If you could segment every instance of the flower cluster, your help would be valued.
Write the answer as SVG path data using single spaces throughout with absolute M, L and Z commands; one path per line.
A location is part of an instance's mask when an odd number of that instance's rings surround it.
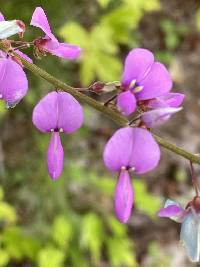
M 154 61 L 154 56 L 150 51 L 140 48 L 131 50 L 125 61 L 124 70 L 122 76 L 122 92 L 118 95 L 117 100 L 117 105 L 119 109 L 123 114 L 127 116 L 131 114 L 139 107 L 144 113 L 141 114 L 141 119 L 149 129 L 158 125 L 159 125 L 169 119 L 172 114 L 181 111 L 179 107 L 183 101 L 184 98 L 184 94 L 176 93 L 171 93 L 170 91 L 172 87 L 172 81 L 169 73 L 163 64 L 159 62 Z
M 12 55 L 12 48 L 17 54 L 30 62 L 33 60 L 16 48 L 13 49 L 9 40 L 7 40 L 8 50 L 10 49 L 11 51 L 10 53 L 6 53 L 0 50 L 0 98 L 5 101 L 8 107 L 14 107 L 26 94 L 28 90 L 28 81 L 25 73 L 23 69 L 23 65 L 21 61 L 16 57 Z M 56 56 L 67 59 L 75 59 L 80 56 L 80 48 L 77 46 L 65 43 L 60 43 L 53 34 L 50 27 L 46 16 L 44 11 L 41 7 L 37 7 L 34 12 L 32 18 L 30 25 L 38 27 L 46 34 L 43 38 L 36 39 L 34 42 L 35 54 L 42 54 L 49 53 Z M 22 37 L 25 30 L 25 26 L 23 22 L 19 20 L 13 20 L 9 21 L 5 20 L 3 15 L 0 12 L 0 39 L 5 39 L 17 33 Z
M 149 129 L 162 123 L 169 119 L 172 115 L 181 109 L 180 106 L 184 98 L 183 94 L 170 92 L 172 85 L 172 81 L 169 73 L 163 64 L 155 61 L 153 54 L 149 51 L 141 48 L 131 50 L 126 59 L 122 78 L 117 97 L 116 106 L 123 115 L 128 116 L 135 112 L 139 114 L 136 119 L 137 123 L 132 127 L 132 123 L 127 127 L 118 130 L 111 138 L 106 145 L 103 155 L 105 165 L 110 171 L 117 172 L 119 176 L 115 191 L 114 203 L 116 215 L 120 222 L 126 223 L 130 217 L 134 200 L 134 194 L 132 184 L 130 177 L 130 173 L 141 174 L 147 173 L 157 166 L 160 158 L 160 150 Z M 44 36 L 38 38 L 32 42 L 21 42 L 21 46 L 17 47 L 13 47 L 13 42 L 16 44 L 20 42 L 11 41 L 5 39 L 17 33 L 21 38 L 25 30 L 25 26 L 23 22 L 19 20 L 6 21 L 1 13 L 0 16 L 0 39 L 4 40 L 7 47 L 7 53 L 0 51 L 0 98 L 6 102 L 8 107 L 14 106 L 26 95 L 28 88 L 28 81 L 25 73 L 23 69 L 23 65 L 19 58 L 14 55 L 16 53 L 26 60 L 33 62 L 28 56 L 22 53 L 19 49 L 27 45 L 33 45 L 34 49 L 34 53 L 38 58 L 48 53 L 64 59 L 75 59 L 80 56 L 81 48 L 75 45 L 59 42 L 52 32 L 46 15 L 44 11 L 41 7 L 37 7 L 33 13 L 30 25 L 43 30 Z M 83 111 L 81 106 L 74 97 L 67 93 L 58 90 L 50 93 L 43 97 L 35 107 L 33 111 L 33 123 L 42 133 L 51 133 L 51 138 L 47 154 L 47 161 L 48 173 L 53 180 L 57 179 L 62 173 L 64 157 L 64 152 L 61 141 L 60 133 L 70 134 L 80 128 L 83 122 Z M 95 89 L 101 91 L 103 82 L 99 89 L 97 85 Z
M 133 190 L 129 173 L 132 172 L 136 174 L 143 174 L 155 168 L 159 162 L 160 156 L 160 149 L 148 129 L 161 124 L 170 118 L 172 114 L 181 110 L 180 106 L 184 98 L 184 94 L 170 92 L 172 85 L 172 81 L 169 73 L 163 64 L 159 62 L 155 62 L 153 54 L 149 51 L 141 48 L 131 50 L 126 59 L 121 83 L 121 90 L 117 97 L 117 107 L 126 117 L 136 111 L 140 114 L 136 120 L 138 122 L 135 128 L 128 127 L 118 130 L 110 139 L 105 148 L 103 157 L 105 165 L 110 171 L 117 172 L 119 176 L 115 191 L 114 204 L 116 215 L 120 222 L 126 223 L 130 217 L 133 204 Z

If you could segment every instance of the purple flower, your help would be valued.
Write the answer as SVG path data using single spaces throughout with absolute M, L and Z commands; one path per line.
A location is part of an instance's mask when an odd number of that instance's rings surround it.
M 4 100 L 7 103 L 7 107 L 13 107 L 26 95 L 28 88 L 28 81 L 25 73 L 23 70 L 23 68 L 10 57 L 7 57 L 7 56 L 4 52 L 0 51 L 0 98 Z
M 170 119 L 172 115 L 182 110 L 182 107 L 180 107 L 183 101 L 185 96 L 184 94 L 176 93 L 167 93 L 161 96 L 150 100 L 145 102 L 146 108 L 150 109 L 148 111 L 141 114 L 141 120 L 145 123 L 146 127 L 151 128 L 158 126 Z
M 6 103 L 8 108 L 9 107 L 13 107 L 26 95 L 28 88 L 28 81 L 25 72 L 24 72 L 22 67 L 19 62 L 12 57 L 8 56 L 5 52 L 1 51 L 0 52 L 0 99 L 3 99 Z M 20 51 L 16 49 L 16 53 L 28 60 L 29 62 L 33 61 L 26 55 Z M 0 15 L 0 22 L 4 22 L 5 21 L 4 17 L 1 12 Z M 1 32 L 0 35 L 1 37 Z
M 164 108 L 159 108 L 142 113 L 141 117 L 140 117 L 143 122 L 145 123 L 146 127 L 151 128 L 155 127 L 160 125 L 166 121 L 174 114 L 178 112 L 183 109 L 181 107 L 179 108 L 166 107 Z
M 39 103 L 35 107 L 33 111 L 33 118 L 32 116 L 33 123 L 41 132 L 46 133 L 52 133 L 52 134 L 47 154 L 47 162 L 48 170 L 50 177 L 54 180 L 58 178 L 61 175 L 63 167 L 63 162 L 64 154 L 59 133 L 62 132 L 68 134 L 72 133 L 79 128 L 80 128 L 83 122 L 83 111 L 81 106 L 75 98 L 69 94 L 65 92 L 51 92 L 41 99 Z
M 177 203 L 171 200 L 167 200 L 164 207 L 158 212 L 158 216 L 161 217 L 168 217 L 173 220 L 177 222 L 182 223 L 181 228 L 180 239 L 186 250 L 187 254 L 192 262 L 199 262 L 200 260 L 200 197 L 196 196 L 192 201 L 188 203 L 187 207 L 184 209 Z
M 110 139 L 106 145 L 103 156 L 105 166 L 111 171 L 119 173 L 119 177 L 115 191 L 115 209 L 116 215 L 120 222 L 125 223 L 127 222 L 130 216 L 133 203 L 133 191 L 129 175 L 129 171 L 132 171 L 136 174 L 142 174 L 147 172 L 155 168 L 159 162 L 160 156 L 160 152 L 159 147 L 153 138 L 150 132 L 144 129 L 140 128 L 135 128 L 127 127 L 118 130 Z
M 152 53 L 145 49 L 140 48 L 136 48 L 129 52 L 128 56 L 126 57 L 124 69 L 122 77 L 122 86 L 125 91 L 130 91 L 129 97 L 127 97 L 127 94 L 123 92 L 118 96 L 117 101 L 118 108 L 121 110 L 124 115 L 129 115 L 134 112 L 137 106 L 138 101 L 143 101 L 153 99 L 157 97 L 161 96 L 167 93 L 171 90 L 172 85 L 172 81 L 169 73 L 163 64 L 158 62 L 154 61 L 154 57 Z
M 157 108 L 161 108 L 168 107 L 176 108 L 180 107 L 185 97 L 185 95 L 180 93 L 167 93 L 159 97 L 149 100 L 146 104 L 149 108 L 153 108 L 153 109 Z
M 45 36 L 36 40 L 35 43 L 40 52 L 47 52 L 59 57 L 67 59 L 74 59 L 80 56 L 81 49 L 78 46 L 65 43 L 60 43 L 57 39 L 53 34 L 49 25 L 48 20 L 44 11 L 41 7 L 37 7 L 34 12 L 32 18 L 30 25 L 40 28 L 45 34 Z

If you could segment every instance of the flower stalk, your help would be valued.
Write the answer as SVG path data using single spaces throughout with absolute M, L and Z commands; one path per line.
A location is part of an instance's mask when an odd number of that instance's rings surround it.
M 26 69 L 27 69 L 37 76 L 41 77 L 42 78 L 54 86 L 54 87 L 59 88 L 68 93 L 69 93 L 74 96 L 77 100 L 85 103 L 104 114 L 120 127 L 124 127 L 129 125 L 129 120 L 118 112 L 113 110 L 102 103 L 99 102 L 86 95 L 85 95 L 74 88 L 63 82 L 58 79 L 44 70 L 40 68 L 36 65 L 32 63 L 29 62 L 23 58 L 13 51 L 12 53 L 15 57 L 19 58 L 22 63 Z M 200 157 L 191 153 L 176 145 L 171 143 L 164 139 L 154 134 L 153 135 L 154 137 L 159 144 L 161 146 L 173 152 L 178 155 L 182 156 L 182 157 L 191 161 L 192 162 L 200 165 Z M 3 41 L 0 41 L 0 50 L 7 52 L 8 48 Z

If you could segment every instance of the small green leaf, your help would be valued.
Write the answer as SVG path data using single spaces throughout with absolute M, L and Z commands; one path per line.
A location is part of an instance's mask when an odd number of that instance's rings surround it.
M 64 267 L 64 264 L 65 254 L 61 251 L 57 249 L 52 246 L 47 246 L 39 252 L 38 261 L 38 267 Z
M 99 217 L 94 213 L 90 213 L 84 216 L 81 228 L 82 229 L 80 243 L 82 248 L 87 249 L 91 253 L 91 257 L 94 264 L 98 263 L 100 261 L 101 251 L 103 241 L 104 231 L 102 222 L 100 217 Z
M 68 246 L 70 241 L 71 241 L 73 234 L 73 228 L 69 220 L 64 216 L 60 216 L 56 218 L 53 224 L 52 235 L 54 240 L 60 248 L 66 249 Z

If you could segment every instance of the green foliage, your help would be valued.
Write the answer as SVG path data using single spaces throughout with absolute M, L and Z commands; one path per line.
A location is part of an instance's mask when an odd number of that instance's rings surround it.
M 103 242 L 104 232 L 103 225 L 101 219 L 94 213 L 87 213 L 83 218 L 82 224 L 81 227 L 82 231 L 81 232 L 80 243 L 83 248 L 89 250 L 91 254 L 93 263 L 97 265 L 100 260 L 101 252 Z
M 132 254 L 133 254 L 133 249 L 129 240 L 120 238 L 112 237 L 114 238 L 109 238 L 107 244 L 108 256 L 111 263 L 111 266 L 115 267 L 119 267 L 123 265 L 124 264 L 128 267 L 136 267 L 137 265 L 135 259 Z
M 199 8 L 196 13 L 196 24 L 199 31 L 200 29 L 200 8 Z
M 119 51 L 119 45 L 122 44 L 126 45 L 131 48 L 137 45 L 138 41 L 135 32 L 143 15 L 147 12 L 159 9 L 159 1 L 157 0 L 146 1 L 146 0 L 135 1 L 123 0 L 119 6 L 99 18 L 99 23 L 87 30 L 76 22 L 66 22 L 60 30 L 60 34 L 66 41 L 74 43 L 78 45 L 83 49 L 80 67 L 80 78 L 82 83 L 86 86 L 94 80 L 99 79 L 103 81 L 108 81 L 119 80 L 122 67 L 122 65 L 117 56 Z M 110 1 L 105 1 L 99 0 L 100 6 L 106 7 Z
M 64 267 L 64 262 L 65 256 L 64 252 L 60 251 L 60 250 L 55 248 L 51 246 L 48 246 L 44 248 L 39 252 L 38 263 L 38 267 Z
M 2 236 L 2 241 L 10 257 L 18 260 L 22 260 L 27 258 L 33 260 L 35 259 L 38 251 L 40 247 L 40 241 L 35 239 L 35 238 L 24 233 L 19 227 L 15 226 L 13 226 L 5 230 Z
M 181 41 L 181 37 L 182 37 L 186 34 L 188 30 L 186 26 L 182 25 L 176 25 L 175 22 L 172 21 L 168 19 L 165 19 L 161 21 L 161 28 L 163 31 L 165 35 L 164 42 L 165 40 L 165 44 L 168 50 L 173 50 L 177 48 Z
M 155 218 L 155 216 L 157 212 L 161 207 L 161 203 L 160 198 L 154 196 L 148 192 L 146 186 L 144 182 L 138 179 L 139 180 L 134 180 L 133 182 L 135 193 L 135 203 L 137 208 L 141 211 L 145 213 L 152 218 Z
M 169 267 L 170 265 L 170 259 L 161 249 L 159 245 L 154 242 L 151 242 L 149 246 L 149 255 L 150 261 L 148 265 L 150 267 Z

